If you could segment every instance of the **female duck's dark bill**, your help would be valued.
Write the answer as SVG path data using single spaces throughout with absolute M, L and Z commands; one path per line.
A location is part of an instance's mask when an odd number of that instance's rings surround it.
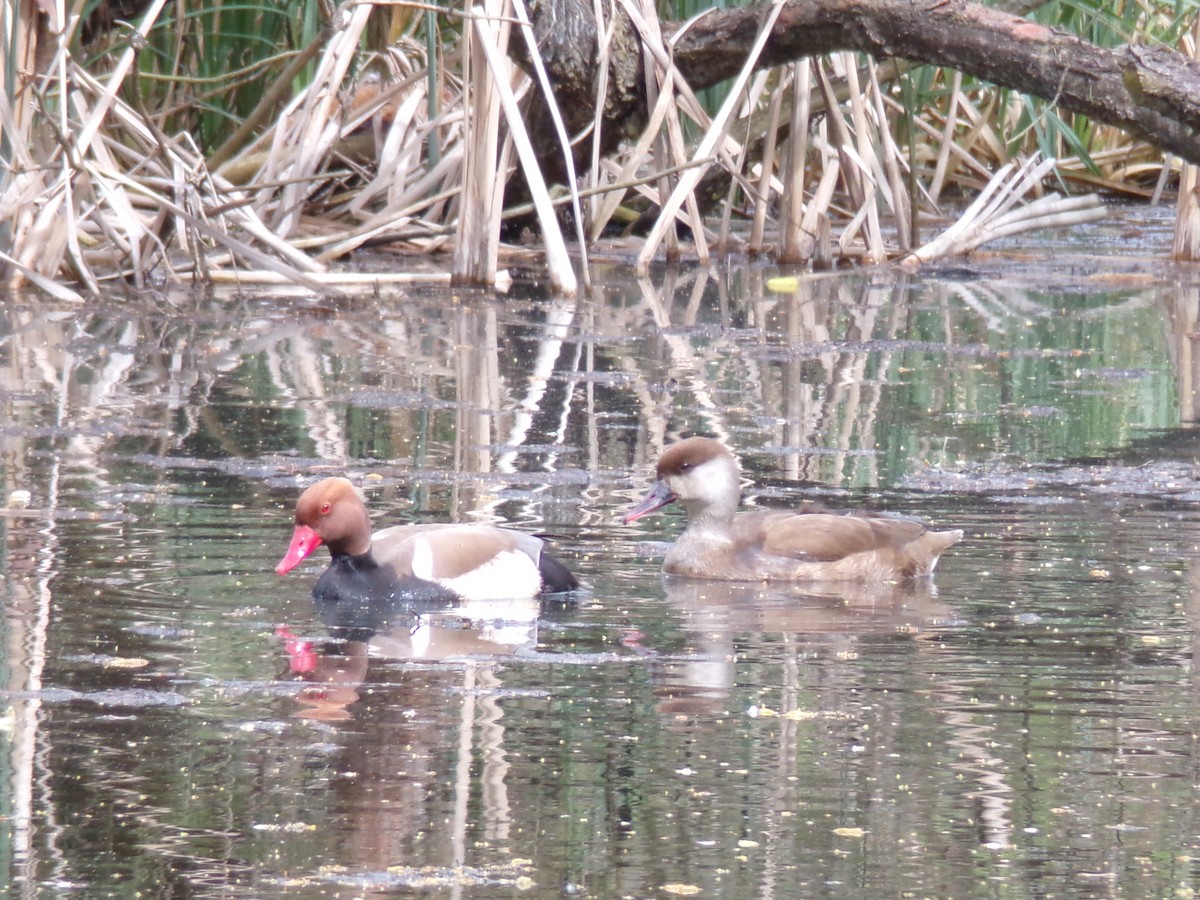
M 641 501 L 624 515 L 623 523 L 628 524 L 643 516 L 648 514 L 676 500 L 676 496 L 663 480 L 658 480 Z

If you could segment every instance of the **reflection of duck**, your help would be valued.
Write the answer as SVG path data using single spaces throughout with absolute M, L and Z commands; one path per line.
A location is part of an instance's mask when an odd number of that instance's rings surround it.
M 846 641 L 863 634 L 916 633 L 951 618 L 951 609 L 938 600 L 930 580 L 919 580 L 879 587 L 846 582 L 791 584 L 754 584 L 697 580 L 666 575 L 664 582 L 668 600 L 681 616 L 681 628 L 690 638 L 689 652 L 683 656 L 663 656 L 655 662 L 655 679 L 660 713 L 677 716 L 700 715 L 722 710 L 736 682 L 737 642 L 751 635 L 791 635 L 797 640 L 824 643 Z
M 368 650 L 366 642 L 346 641 L 336 649 L 321 649 L 312 641 L 299 637 L 283 626 L 276 630 L 277 636 L 283 639 L 291 673 L 308 684 L 295 698 L 302 707 L 297 714 L 300 718 L 330 721 L 339 721 L 351 718 L 348 707 L 359 699 L 359 685 L 365 680 L 368 664 Z
M 962 538 L 961 530 L 931 531 L 918 522 L 875 514 L 851 514 L 768 509 L 737 514 L 740 492 L 738 462 L 724 446 L 712 439 L 693 436 L 666 449 L 658 463 L 656 483 L 641 502 L 624 517 L 626 524 L 678 499 L 687 508 L 688 522 L 685 530 L 665 554 L 664 572 L 690 577 L 734 581 L 846 581 L 883 582 L 930 575 L 941 553 Z
M 348 707 L 359 699 L 359 686 L 366 681 L 371 658 L 432 661 L 508 656 L 536 647 L 538 618 L 543 606 L 536 600 L 469 601 L 451 608 L 437 602 L 415 606 L 405 599 L 359 604 L 317 598 L 317 608 L 332 640 L 323 644 L 297 636 L 284 626 L 276 630 L 285 643 L 291 675 L 312 684 L 296 697 L 304 705 L 303 718 L 349 719 Z
M 297 502 L 294 533 L 289 548 L 275 571 L 285 575 L 323 543 L 329 547 L 332 562 L 315 585 L 312 596 L 319 602 L 337 602 L 353 607 L 375 607 L 401 600 L 413 603 L 450 602 L 460 599 L 519 599 L 577 589 L 578 581 L 563 565 L 544 551 L 541 538 L 494 526 L 465 524 L 436 524 L 396 526 L 372 534 L 367 508 L 351 483 L 343 478 L 327 478 L 307 488 Z

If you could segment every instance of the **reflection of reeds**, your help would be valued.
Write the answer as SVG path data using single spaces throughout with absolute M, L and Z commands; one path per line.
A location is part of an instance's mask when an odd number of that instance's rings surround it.
M 348 308 L 329 319 L 300 310 L 268 316 L 251 306 L 190 308 L 183 314 L 14 307 L 8 312 L 0 395 L 36 401 L 8 403 L 9 433 L 0 440 L 14 487 L 27 488 L 28 459 L 49 439 L 66 454 L 73 469 L 103 478 L 113 452 L 170 458 L 209 445 L 233 461 L 261 456 L 261 447 L 293 447 L 299 458 L 266 456 L 267 473 L 376 472 L 425 492 L 443 485 L 450 514 L 513 515 L 497 508 L 516 493 L 536 507 L 539 496 L 573 492 L 578 481 L 606 477 L 616 459 L 648 467 L 667 443 L 686 433 L 708 432 L 743 448 L 770 448 L 774 469 L 790 478 L 869 486 L 961 458 L 971 459 L 978 441 L 1008 443 L 1010 422 L 1028 405 L 1045 404 L 1049 379 L 1076 386 L 1052 389 L 1065 409 L 1015 429 L 1032 443 L 1045 433 L 1056 447 L 1118 445 L 1131 426 L 1194 420 L 1194 304 L 1185 291 L 1171 313 L 1169 344 L 1162 344 L 1151 294 L 1139 290 L 1071 312 L 1071 321 L 1086 337 L 1063 336 L 1052 323 L 1061 318 L 1061 302 L 1010 280 L 925 284 L 893 269 L 867 278 L 824 275 L 799 280 L 787 295 L 767 289 L 761 273 L 729 274 L 693 267 L 665 272 L 660 280 L 623 281 L 609 270 L 579 299 L 504 307 L 468 296 L 450 306 L 415 299 L 385 310 Z M 1168 376 L 1125 381 L 1101 395 L 1088 373 L 1099 365 L 1144 368 L 1171 349 L 1176 390 L 1162 391 Z M 220 400 L 231 392 L 279 412 L 259 420 Z M 462 478 L 430 482 L 412 472 L 457 472 Z M 244 324 L 237 328 L 217 324 L 232 315 Z

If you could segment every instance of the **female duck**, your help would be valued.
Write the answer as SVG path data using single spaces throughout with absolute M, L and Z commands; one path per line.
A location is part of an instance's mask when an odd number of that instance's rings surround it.
M 695 578 L 734 581 L 844 581 L 885 582 L 931 575 L 940 554 L 963 537 L 961 530 L 931 531 L 918 522 L 881 515 L 763 509 L 739 513 L 740 483 L 738 462 L 722 444 L 711 439 L 695 436 L 668 447 L 659 460 L 656 483 L 640 503 L 623 517 L 626 524 L 677 500 L 687 509 L 688 521 L 685 530 L 665 554 L 664 572 Z

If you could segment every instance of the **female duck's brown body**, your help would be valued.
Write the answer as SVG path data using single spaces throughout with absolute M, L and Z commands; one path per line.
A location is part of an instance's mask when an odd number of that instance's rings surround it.
M 439 524 L 396 526 L 372 533 L 368 511 L 353 485 L 345 478 L 327 478 L 307 488 L 296 505 L 294 534 L 288 551 L 275 570 L 283 576 L 322 544 L 328 545 L 332 560 L 312 591 L 317 603 L 360 604 L 364 616 L 377 618 L 380 606 L 415 606 L 464 600 L 526 599 L 541 593 L 555 593 L 577 589 L 578 581 L 562 564 L 544 552 L 541 538 L 494 526 L 462 524 Z
M 961 530 L 931 531 L 919 522 L 880 515 L 780 510 L 763 510 L 738 513 L 740 482 L 738 462 L 723 445 L 713 439 L 694 437 L 668 447 L 658 463 L 656 483 L 642 501 L 624 517 L 626 524 L 677 499 L 688 510 L 687 528 L 665 554 L 664 572 L 695 578 L 736 581 L 892 581 L 931 575 L 940 554 L 963 537 Z

